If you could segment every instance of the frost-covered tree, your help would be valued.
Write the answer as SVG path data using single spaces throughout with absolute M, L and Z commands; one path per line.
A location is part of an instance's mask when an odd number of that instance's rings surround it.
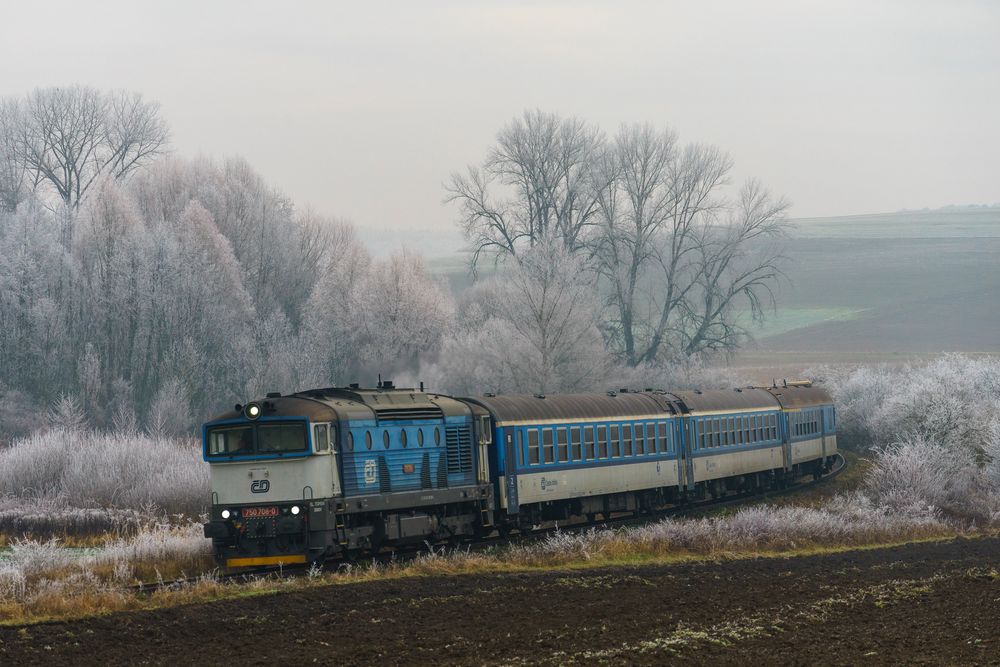
M 592 390 L 606 383 L 610 364 L 599 330 L 600 304 L 584 273 L 582 261 L 566 248 L 560 240 L 541 241 L 532 249 L 525 251 L 500 274 L 467 296 L 458 319 L 465 328 L 445 344 L 437 368 L 427 370 L 427 375 L 453 391 L 468 393 L 486 390 L 505 392 L 559 392 Z
M 45 184 L 68 208 L 78 209 L 92 187 L 105 177 L 121 179 L 162 153 L 169 138 L 169 131 L 159 112 L 158 103 L 144 100 L 140 94 L 124 91 L 103 92 L 87 86 L 39 88 L 15 105 L 11 120 L 14 152 L 18 163 L 35 187 Z
M 371 256 L 358 240 L 352 226 L 341 223 L 331 223 L 329 248 L 321 261 L 319 276 L 304 307 L 297 366 L 299 383 L 305 386 L 328 386 L 338 383 L 345 384 L 345 377 L 358 371 L 358 322 L 361 310 L 358 302 L 362 283 L 366 278 L 371 262 Z
M 423 357 L 436 354 L 453 315 L 454 305 L 451 296 L 438 280 L 427 271 L 420 256 L 405 251 L 372 263 L 362 284 L 357 302 L 359 318 L 356 323 L 360 354 L 372 370 L 391 374 L 404 369 L 415 368 Z

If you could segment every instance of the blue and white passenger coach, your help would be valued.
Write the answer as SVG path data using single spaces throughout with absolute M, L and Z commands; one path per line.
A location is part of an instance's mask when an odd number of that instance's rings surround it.
M 308 562 L 411 542 L 450 540 L 512 530 L 529 530 L 545 521 L 654 510 L 693 499 L 777 487 L 806 475 L 818 476 L 830 468 L 837 453 L 834 408 L 827 392 L 804 383 L 726 391 L 644 392 L 459 398 L 395 387 L 388 381 L 373 389 L 350 387 L 310 390 L 286 396 L 271 394 L 216 418 L 203 426 L 204 457 L 211 465 L 212 517 L 205 527 L 221 563 L 231 567 Z

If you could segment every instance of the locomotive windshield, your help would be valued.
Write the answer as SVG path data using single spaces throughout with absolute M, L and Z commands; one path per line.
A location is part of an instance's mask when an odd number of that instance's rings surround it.
M 261 424 L 234 425 L 209 428 L 207 434 L 207 456 L 212 457 L 230 457 L 248 455 L 280 455 L 288 453 L 301 453 L 307 450 L 305 423 L 259 423 Z

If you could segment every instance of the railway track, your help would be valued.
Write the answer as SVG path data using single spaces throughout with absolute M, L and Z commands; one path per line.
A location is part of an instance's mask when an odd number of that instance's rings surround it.
M 763 492 L 728 496 L 689 503 L 659 511 L 641 514 L 629 513 L 592 522 L 588 521 L 559 524 L 537 529 L 526 533 L 516 532 L 509 535 L 496 535 L 476 540 L 461 541 L 450 544 L 440 545 L 440 550 L 461 549 L 472 551 L 483 551 L 517 542 L 536 541 L 559 532 L 574 532 L 591 529 L 610 529 L 633 525 L 639 525 L 667 518 L 688 515 L 798 493 L 828 482 L 841 474 L 847 467 L 847 460 L 838 452 L 837 457 L 839 463 L 827 474 L 817 479 L 796 483 L 787 487 Z M 312 570 L 317 566 L 296 564 L 287 566 L 275 566 L 243 570 L 236 572 L 219 572 L 210 578 L 217 582 L 247 583 L 262 578 L 273 578 L 277 579 L 299 576 Z M 427 544 L 411 548 L 388 551 L 364 558 L 356 563 L 390 564 L 409 560 L 439 547 Z M 135 594 L 150 594 L 158 591 L 176 589 L 202 581 L 205 575 L 164 581 L 147 582 L 128 587 Z M 330 561 L 321 567 L 355 565 L 350 561 Z

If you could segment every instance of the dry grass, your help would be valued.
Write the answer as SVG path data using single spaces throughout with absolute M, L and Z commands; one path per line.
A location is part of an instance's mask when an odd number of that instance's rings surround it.
M 586 568 L 635 564 L 666 564 L 697 560 L 795 556 L 951 537 L 964 533 L 932 512 L 909 516 L 890 513 L 856 498 L 843 497 L 829 509 L 764 507 L 746 508 L 730 516 L 688 520 L 665 520 L 640 527 L 555 533 L 541 540 L 478 552 L 458 550 L 435 550 L 403 562 L 345 566 L 331 572 L 313 571 L 310 576 L 287 579 L 261 578 L 248 583 L 229 584 L 218 581 L 205 541 L 196 530 L 165 527 L 107 545 L 104 549 L 82 558 L 72 558 L 55 542 L 22 542 L 15 545 L 15 558 L 0 564 L 0 623 L 23 623 L 132 610 L 294 590 L 321 585 L 340 585 L 377 579 Z M 128 588 L 137 583 L 200 575 L 196 582 L 142 595 Z

